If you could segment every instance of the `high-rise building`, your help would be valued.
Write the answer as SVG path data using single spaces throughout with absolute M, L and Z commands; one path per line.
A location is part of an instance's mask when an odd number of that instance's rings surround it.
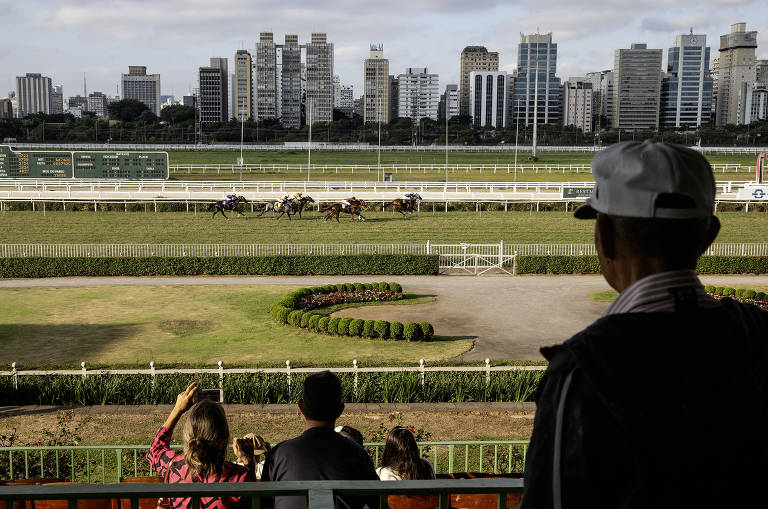
M 408 68 L 405 73 L 398 76 L 398 115 L 417 121 L 425 117 L 436 121 L 438 117 L 439 91 L 439 75 L 428 73 L 428 68 Z
M 344 112 L 348 114 L 352 113 L 354 106 L 354 92 L 353 85 L 341 85 L 339 93 L 339 109 Z
M 333 83 L 334 49 L 333 43 L 328 43 L 326 33 L 311 33 L 311 43 L 306 44 L 306 100 L 310 118 L 312 122 L 331 122 L 333 118 L 334 90 Z
M 0 101 L 0 119 L 10 119 L 14 118 L 13 112 L 13 108 L 12 103 L 10 98 L 2 98 Z
M 499 56 L 498 52 L 489 52 L 484 46 L 467 46 L 462 50 L 460 60 L 460 89 L 459 106 L 461 115 L 470 115 L 469 99 L 470 87 L 470 73 L 474 71 L 499 71 Z
M 100 92 L 93 92 L 88 95 L 87 102 L 87 111 L 93 112 L 97 117 L 103 117 L 107 115 L 107 99 L 106 95 Z
M 298 35 L 292 34 L 285 34 L 285 42 L 282 48 L 281 89 L 281 123 L 284 127 L 295 128 L 297 129 L 301 127 L 301 111 L 302 97 L 301 90 L 302 86 L 301 73 L 301 50 L 298 40 Z
M 609 70 L 587 73 L 585 77 L 592 85 L 594 101 L 593 108 L 593 113 L 595 120 L 593 128 L 596 132 L 605 129 L 609 129 L 611 125 L 613 109 L 613 96 L 614 76 L 613 71 Z
M 474 125 L 478 127 L 484 126 L 501 128 L 506 126 L 509 95 L 509 77 L 505 71 L 472 71 L 470 75 L 470 92 L 469 96 L 470 104 L 470 113 Z
M 563 125 L 579 127 L 584 133 L 593 131 L 593 121 L 594 115 L 593 108 L 595 104 L 595 100 L 592 81 L 586 78 L 579 77 L 577 78 L 570 78 L 563 83 Z
M 228 112 L 228 86 L 227 82 L 229 77 L 228 68 L 228 62 L 226 58 L 217 57 L 210 59 L 210 65 L 207 67 L 200 67 L 198 81 L 198 105 L 201 125 L 207 123 L 224 122 L 229 119 Z
M 389 61 L 383 57 L 383 45 L 371 45 L 369 57 L 364 63 L 364 113 L 363 118 L 364 122 L 380 122 L 385 123 L 389 121 L 390 105 L 390 94 Z
M 276 75 L 277 70 L 276 47 L 273 38 L 273 32 L 262 32 L 255 47 L 253 66 L 254 72 L 253 85 L 254 119 L 259 120 L 278 118 L 276 107 L 277 101 L 276 90 L 279 85 Z
M 31 114 L 41 112 L 47 114 L 51 114 L 51 95 L 52 91 L 51 78 L 43 76 L 38 73 L 28 73 L 24 77 L 16 77 L 16 85 L 18 101 L 19 119 Z
M 388 116 L 389 122 L 399 117 L 399 82 L 397 78 L 393 75 L 388 75 L 389 99 L 389 112 Z
M 143 102 L 155 115 L 160 116 L 161 100 L 161 83 L 159 74 L 147 74 L 145 66 L 129 66 L 129 74 L 121 74 L 122 99 L 134 99 Z
M 751 88 L 751 92 L 747 96 L 747 100 L 745 105 L 744 120 L 745 125 L 757 121 L 763 121 L 768 119 L 768 86 L 758 83 L 757 83 Z M 746 88 L 748 84 L 744 83 L 743 86 Z
M 518 66 L 515 79 L 514 100 L 515 117 L 526 125 L 546 123 L 550 124 L 562 122 L 561 96 L 561 85 L 560 80 L 556 75 L 557 53 L 557 44 L 552 42 L 552 33 L 545 34 L 522 34 L 518 49 Z
M 338 75 L 334 75 L 333 80 L 333 98 L 334 96 L 333 105 L 333 109 L 340 109 L 340 93 L 341 87 L 340 78 Z
M 459 115 L 459 94 L 458 85 L 454 84 L 448 84 L 445 89 L 445 93 L 441 94 L 438 115 L 439 119 L 452 118 L 455 116 Z
M 184 95 L 182 98 L 182 105 L 187 106 L 195 107 L 196 103 L 195 98 L 196 100 L 196 95 Z
M 756 60 L 756 66 L 755 64 L 756 72 L 756 77 L 755 82 L 764 85 L 768 85 L 768 59 L 764 59 L 760 60 Z
M 720 44 L 718 60 L 717 100 L 716 105 L 715 122 L 717 126 L 723 126 L 727 124 L 743 124 L 745 119 L 747 96 L 751 93 L 750 89 L 756 80 L 756 63 L 755 52 L 757 45 L 757 31 L 746 31 L 746 23 L 731 24 L 731 33 L 720 36 Z M 745 83 L 749 85 L 746 89 L 741 85 Z
M 63 87 L 61 86 L 55 86 L 51 94 L 51 114 L 60 114 L 64 112 Z
M 81 108 L 82 111 L 88 111 L 88 98 L 79 95 L 79 94 L 75 96 L 68 99 L 68 109 L 75 108 Z
M 613 129 L 642 130 L 657 130 L 659 125 L 662 49 L 648 49 L 646 44 L 634 43 L 630 49 L 619 49 L 615 51 L 614 72 L 614 92 L 612 124 Z
M 353 114 L 356 115 L 360 116 L 362 119 L 364 112 L 364 96 L 354 99 Z
M 253 95 L 252 76 L 252 61 L 250 53 L 246 50 L 238 50 L 235 55 L 235 81 L 233 90 L 235 107 L 233 113 L 236 119 L 242 121 L 252 118 L 252 99 Z
M 683 125 L 697 127 L 710 122 L 712 105 L 712 80 L 709 70 L 710 49 L 706 44 L 706 35 L 690 33 L 676 36 L 674 46 L 668 49 L 667 72 L 661 82 L 661 104 L 660 127 L 679 127 Z

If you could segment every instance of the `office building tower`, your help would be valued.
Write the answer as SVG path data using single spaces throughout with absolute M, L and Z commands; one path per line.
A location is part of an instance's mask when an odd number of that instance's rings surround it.
M 333 79 L 334 49 L 333 43 L 328 43 L 326 33 L 311 33 L 311 43 L 306 44 L 306 102 L 308 110 L 308 117 L 313 122 L 329 122 L 333 120 L 333 104 L 334 100 Z
M 195 107 L 196 103 L 195 98 L 196 100 L 196 95 L 184 95 L 182 98 L 182 105 L 187 106 Z
M 353 85 L 340 85 L 339 96 L 339 109 L 349 116 L 352 113 L 354 108 L 354 92 Z
M 747 96 L 751 94 L 750 87 L 756 82 L 756 63 L 755 52 L 757 45 L 757 31 L 746 31 L 746 23 L 731 24 L 731 33 L 720 36 L 720 44 L 718 60 L 717 101 L 716 105 L 715 122 L 717 126 L 723 126 L 729 124 L 744 124 L 746 108 Z M 746 88 L 742 86 L 745 82 L 748 86 Z
M 594 101 L 593 108 L 594 122 L 593 129 L 597 132 L 604 129 L 610 129 L 611 125 L 613 110 L 613 96 L 614 76 L 613 71 L 609 70 L 587 73 L 585 77 L 592 85 Z
M 489 52 L 484 46 L 467 46 L 462 50 L 460 60 L 460 94 L 459 103 L 461 115 L 470 115 L 469 99 L 470 87 L 470 73 L 474 71 L 499 71 L 499 56 L 498 52 Z
M 24 77 L 16 77 L 16 89 L 18 101 L 18 117 L 22 118 L 30 114 L 41 112 L 47 114 L 51 114 L 51 97 L 52 91 L 51 78 L 43 76 L 38 73 L 28 73 Z
M 161 96 L 161 83 L 159 74 L 147 74 L 145 66 L 129 66 L 129 74 L 121 74 L 122 99 L 134 99 L 143 102 L 155 115 L 160 116 Z
M 277 70 L 276 45 L 273 39 L 273 32 L 262 32 L 255 47 L 253 66 L 254 71 L 253 86 L 254 116 L 255 120 L 261 120 L 278 118 L 276 107 L 277 103 L 276 90 L 279 85 L 276 74 Z
M 441 95 L 438 110 L 438 118 L 440 119 L 451 118 L 459 114 L 459 94 L 458 85 L 454 84 L 446 85 L 445 92 Z
M 75 108 L 81 108 L 82 111 L 88 111 L 88 98 L 78 95 L 68 99 L 68 109 Z
M 51 114 L 60 114 L 64 112 L 63 86 L 55 86 L 51 94 Z
M 755 64 L 756 73 L 756 77 L 755 82 L 765 85 L 768 85 L 768 59 L 761 60 L 756 60 L 756 66 Z
M 619 49 L 615 51 L 614 72 L 614 92 L 612 124 L 613 129 L 640 130 L 657 130 L 659 125 L 662 49 L 648 49 L 646 44 L 634 43 L 630 49 Z
M 398 75 L 398 117 L 406 117 L 416 121 L 426 117 L 436 121 L 438 117 L 439 93 L 439 75 L 428 73 L 428 68 L 408 68 L 405 73 Z
M 501 71 L 472 71 L 470 75 L 470 92 L 469 96 L 470 106 L 469 110 L 473 123 L 476 127 L 496 127 L 501 128 L 506 125 L 507 103 L 509 96 L 509 84 L 507 72 Z
M 561 85 L 560 80 L 556 75 L 557 51 L 557 44 L 552 42 L 552 33 L 522 35 L 518 49 L 518 66 L 515 78 L 514 101 L 515 117 L 525 125 L 548 123 L 558 123 L 562 121 L 561 92 Z
M 354 100 L 353 113 L 353 114 L 358 116 L 362 118 L 364 114 L 364 96 L 362 96 Z
M 340 109 L 340 95 L 341 87 L 340 78 L 337 74 L 333 78 L 333 98 L 334 96 L 333 105 L 333 109 Z
M 298 40 L 298 35 L 292 34 L 285 34 L 285 42 L 282 48 L 281 93 L 281 124 L 285 127 L 300 129 L 302 116 L 301 107 L 302 102 L 301 87 L 301 49 Z
M 229 77 L 228 68 L 228 62 L 226 58 L 211 58 L 209 67 L 199 67 L 198 86 L 198 104 L 200 120 L 200 124 L 220 122 L 224 122 L 228 120 L 228 86 L 227 82 Z
M 399 82 L 397 78 L 393 75 L 388 75 L 389 99 L 389 111 L 388 116 L 389 122 L 399 117 Z
M 369 57 L 364 63 L 364 113 L 363 118 L 364 122 L 380 122 L 387 123 L 390 119 L 390 88 L 389 61 L 383 57 L 383 45 L 371 45 Z
M 706 44 L 706 35 L 696 34 L 691 33 L 676 36 L 674 46 L 668 49 L 667 70 L 661 84 L 661 103 L 660 124 L 661 128 L 682 126 L 697 127 L 710 122 L 712 106 L 712 80 L 709 70 L 710 49 Z
M 93 92 L 88 95 L 87 102 L 87 111 L 93 112 L 97 117 L 103 117 L 107 115 L 107 99 L 106 95 L 100 92 Z
M 252 115 L 252 99 L 253 95 L 252 76 L 252 61 L 250 53 L 246 50 L 238 50 L 235 55 L 235 77 L 233 90 L 234 102 L 234 107 L 233 114 L 236 119 L 242 121 L 249 120 Z
M 10 119 L 14 118 L 13 107 L 12 102 L 10 98 L 2 98 L 0 101 L 0 119 Z
M 744 114 L 744 123 L 749 124 L 753 122 L 768 120 L 768 86 L 756 82 L 749 91 L 744 91 L 747 98 Z M 746 83 L 742 85 L 746 88 Z
M 574 126 L 585 132 L 593 132 L 593 125 L 595 98 L 592 81 L 586 78 L 570 78 L 563 83 L 563 124 L 567 126 Z

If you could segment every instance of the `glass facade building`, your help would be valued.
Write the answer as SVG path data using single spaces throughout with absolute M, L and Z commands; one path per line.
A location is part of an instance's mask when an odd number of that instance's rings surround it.
M 514 89 L 513 109 L 515 121 L 519 121 L 527 125 L 547 123 L 554 124 L 562 122 L 562 99 L 560 79 L 556 76 L 557 52 L 557 44 L 552 42 L 552 33 L 542 34 L 521 35 L 521 39 L 518 49 L 518 66 Z
M 675 46 L 668 49 L 668 59 L 667 72 L 662 81 L 660 123 L 662 127 L 679 127 L 684 125 L 695 127 L 711 122 L 713 81 L 709 71 L 710 49 L 706 44 L 706 35 L 695 34 L 691 34 L 676 36 Z

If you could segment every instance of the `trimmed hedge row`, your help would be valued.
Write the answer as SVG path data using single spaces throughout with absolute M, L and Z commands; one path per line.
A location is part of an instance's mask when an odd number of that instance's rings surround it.
M 434 335 L 434 327 L 428 322 L 391 322 L 383 320 L 365 320 L 346 317 L 329 317 L 318 308 L 307 311 L 297 309 L 302 297 L 315 294 L 352 291 L 376 290 L 397 293 L 402 293 L 402 286 L 397 283 L 379 282 L 381 283 L 348 283 L 302 288 L 288 293 L 270 307 L 270 314 L 276 322 L 306 329 L 316 333 L 345 336 L 413 341 L 430 341 Z
M 518 256 L 516 268 L 516 274 L 600 274 L 600 268 L 597 256 Z M 768 257 L 705 256 L 698 259 L 696 270 L 701 274 L 763 274 L 768 273 Z
M 748 302 L 756 304 L 764 308 L 767 302 L 768 304 L 768 294 L 765 292 L 749 289 L 726 287 L 710 285 L 706 285 L 704 290 L 715 296 L 730 297 L 735 297 L 740 300 L 742 299 Z
M 190 257 L 100 258 L 78 257 L 51 258 L 37 257 L 0 259 L 0 278 L 24 278 L 80 276 L 226 275 L 364 275 L 368 274 L 417 275 L 433 275 L 439 272 L 439 257 L 435 255 L 334 255 L 330 256 L 275 256 L 253 257 Z

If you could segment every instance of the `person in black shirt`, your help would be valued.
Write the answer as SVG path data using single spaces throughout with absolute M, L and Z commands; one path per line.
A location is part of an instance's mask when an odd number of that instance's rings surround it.
M 303 394 L 297 405 L 305 418 L 306 428 L 302 435 L 274 446 L 267 457 L 262 476 L 262 482 L 277 481 L 325 480 L 379 480 L 369 455 L 359 444 L 342 436 L 334 430 L 336 421 L 344 409 L 340 380 L 330 370 L 308 376 L 304 381 Z M 357 509 L 367 505 L 372 509 L 378 508 L 377 498 L 337 497 L 335 501 L 337 509 Z M 299 496 L 276 496 L 274 509 L 307 509 L 306 498 Z

